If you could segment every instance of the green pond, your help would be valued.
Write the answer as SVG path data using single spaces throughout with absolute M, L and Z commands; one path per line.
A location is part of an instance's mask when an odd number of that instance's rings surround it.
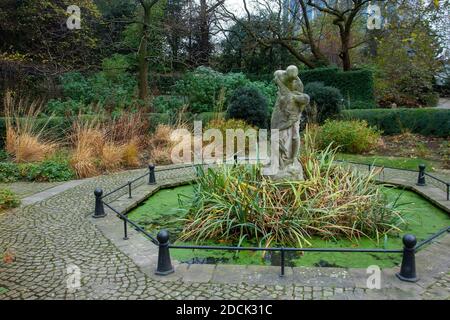
M 176 241 L 177 235 L 181 232 L 183 225 L 182 220 L 184 213 L 180 208 L 189 202 L 189 197 L 193 195 L 193 185 L 188 185 L 169 189 L 165 189 L 160 191 L 129 213 L 128 217 L 142 226 L 153 234 L 162 229 L 168 229 L 171 235 L 171 242 L 177 244 L 196 244 L 192 242 L 184 242 Z M 412 192 L 398 189 L 382 187 L 390 199 L 396 199 L 400 194 L 399 209 L 408 223 L 402 234 L 413 233 L 420 241 L 450 225 L 450 219 L 447 214 L 420 196 Z M 358 268 L 365 268 L 371 265 L 377 265 L 381 267 L 393 267 L 401 262 L 401 254 L 369 253 L 317 253 L 308 252 L 304 253 L 286 253 L 287 264 L 291 266 L 351 267 Z M 214 263 L 270 265 L 280 265 L 280 258 L 279 253 L 268 253 L 244 251 L 238 253 L 219 250 L 193 250 L 171 249 L 171 258 L 186 263 Z M 312 247 L 319 248 L 375 248 L 398 249 L 403 247 L 401 235 L 384 237 L 378 244 L 373 240 L 365 238 L 357 242 L 348 240 L 331 241 L 315 238 L 311 239 Z M 231 245 L 228 243 L 222 243 L 218 240 L 200 243 L 208 245 Z M 246 243 L 242 246 L 255 246 L 250 243 Z

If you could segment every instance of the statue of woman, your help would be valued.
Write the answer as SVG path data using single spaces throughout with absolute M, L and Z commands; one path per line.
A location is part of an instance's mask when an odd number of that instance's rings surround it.
M 279 154 L 271 156 L 271 166 L 273 171 L 275 169 L 277 173 L 271 178 L 275 179 L 288 179 L 303 180 L 303 169 L 298 159 L 298 155 L 300 148 L 300 135 L 299 130 L 300 120 L 300 116 L 305 107 L 309 104 L 309 96 L 303 93 L 303 84 L 298 76 L 298 68 L 295 66 L 290 66 L 285 70 L 279 70 L 274 73 L 274 80 L 278 87 L 278 95 L 272 116 L 271 123 L 271 129 L 279 129 Z

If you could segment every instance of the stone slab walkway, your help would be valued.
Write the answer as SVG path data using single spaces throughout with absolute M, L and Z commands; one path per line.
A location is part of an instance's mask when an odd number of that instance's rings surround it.
M 155 245 L 129 227 L 129 240 L 123 240 L 123 224 L 111 211 L 106 218 L 93 220 L 90 216 L 93 211 L 93 189 L 101 186 L 106 192 L 144 173 L 143 169 L 90 179 L 71 188 L 62 190 L 58 193 L 12 211 L 7 212 L 0 216 L 0 252 L 8 251 L 14 258 L 13 262 L 0 262 L 0 299 L 379 299 L 417 299 L 450 298 L 450 259 L 449 254 L 450 238 L 448 234 L 440 238 L 417 255 L 418 270 L 421 280 L 415 284 L 400 282 L 394 277 L 395 269 L 383 269 L 381 290 L 369 290 L 366 286 L 367 275 L 363 269 L 287 268 L 285 278 L 279 278 L 279 267 L 214 265 L 187 265 L 175 264 L 176 273 L 164 278 L 154 275 L 156 254 Z M 181 169 L 157 173 L 157 181 L 175 184 L 192 177 L 194 171 Z M 146 197 L 158 187 L 145 185 L 145 181 L 141 181 L 140 186 L 133 191 L 133 198 Z M 68 289 L 67 282 L 71 283 L 73 266 L 79 268 L 81 279 L 80 288 Z M 116 199 L 108 199 L 124 209 L 129 205 L 127 195 L 121 195 Z
M 30 196 L 36 193 L 41 192 L 59 185 L 63 182 L 30 182 L 18 181 L 20 182 L 4 183 L 0 183 L 0 188 L 7 188 L 14 192 L 18 197 L 22 199 L 26 197 Z
M 43 201 L 53 196 L 70 189 L 75 187 L 86 182 L 86 180 L 74 180 L 63 183 L 59 183 L 54 186 L 25 197 L 21 200 L 22 206 L 30 205 L 38 202 Z

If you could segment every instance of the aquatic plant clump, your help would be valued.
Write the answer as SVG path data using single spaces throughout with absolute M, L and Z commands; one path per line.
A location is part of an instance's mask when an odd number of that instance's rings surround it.
M 191 203 L 185 218 L 185 224 L 180 240 L 200 241 L 215 239 L 240 244 L 244 241 L 256 242 L 261 246 L 281 245 L 300 246 L 310 246 L 309 240 L 314 236 L 324 239 L 336 239 L 343 238 L 354 240 L 366 237 L 379 241 L 383 235 L 390 233 L 398 233 L 404 221 L 396 207 L 396 201 L 390 203 L 378 184 L 373 181 L 377 172 L 362 174 L 348 168 L 333 164 L 335 152 L 329 148 L 321 152 L 309 152 L 302 159 L 306 181 L 275 182 L 263 176 L 259 165 L 222 166 L 201 172 Z

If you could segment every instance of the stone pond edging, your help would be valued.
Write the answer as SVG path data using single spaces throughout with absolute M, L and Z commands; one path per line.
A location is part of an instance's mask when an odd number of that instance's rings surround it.
M 176 272 L 167 276 L 155 276 L 155 271 L 157 263 L 158 247 L 152 243 L 143 235 L 132 228 L 128 228 L 128 240 L 123 240 L 123 224 L 116 214 L 106 208 L 107 214 L 105 218 L 97 219 L 89 218 L 96 227 L 124 253 L 131 258 L 146 275 L 161 282 L 216 283 L 228 283 L 252 285 L 270 285 L 281 286 L 292 285 L 299 288 L 312 288 L 310 292 L 302 292 L 303 295 L 311 296 L 318 295 L 322 298 L 332 297 L 339 298 L 356 298 L 360 297 L 385 298 L 400 294 L 405 298 L 412 299 L 420 297 L 435 280 L 435 276 L 447 276 L 450 263 L 448 252 L 450 245 L 450 236 L 446 233 L 416 255 L 418 273 L 420 280 L 416 283 L 407 283 L 399 281 L 394 274 L 399 271 L 399 267 L 382 269 L 382 285 L 380 290 L 369 290 L 366 283 L 368 276 L 366 269 L 348 268 L 286 267 L 284 278 L 279 276 L 280 267 L 249 265 L 232 265 L 182 264 L 177 261 L 172 261 Z M 187 184 L 194 180 L 192 174 L 185 173 L 166 178 L 158 177 L 156 185 L 143 184 L 133 190 L 131 200 L 126 194 L 108 204 L 123 214 L 128 212 L 160 190 Z M 450 202 L 441 200 L 444 193 L 438 189 L 431 186 L 419 187 L 401 178 L 383 179 L 383 183 L 399 186 L 417 193 L 450 214 Z M 430 256 L 433 260 L 433 265 L 429 266 Z

